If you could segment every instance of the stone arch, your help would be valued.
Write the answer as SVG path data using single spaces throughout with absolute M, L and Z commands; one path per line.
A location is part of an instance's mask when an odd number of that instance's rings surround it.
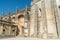
M 19 31 L 19 35 L 22 35 L 22 30 L 24 29 L 22 29 L 24 25 L 24 15 L 19 15 L 18 18 L 18 26 L 20 33 Z
M 18 19 L 20 18 L 24 18 L 24 15 L 20 15 L 19 14 Z

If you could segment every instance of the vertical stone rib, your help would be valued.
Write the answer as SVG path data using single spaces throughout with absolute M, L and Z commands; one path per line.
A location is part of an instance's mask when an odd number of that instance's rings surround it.
M 35 5 L 34 5 L 30 7 L 32 8 L 31 9 L 30 20 L 31 18 L 30 23 L 30 36 L 34 37 L 35 33 L 34 35 L 35 32 L 34 31 L 35 19 Z
M 36 4 L 35 8 L 36 6 L 35 13 L 35 20 L 34 31 L 36 36 L 38 37 L 38 36 L 39 32 L 38 34 L 39 29 L 37 28 L 39 28 L 38 17 L 38 6 Z
M 55 11 L 56 18 L 57 26 L 58 32 L 58 36 L 60 39 L 60 0 L 57 1 L 57 0 L 55 1 L 57 2 L 57 6 L 55 5 L 56 6 Z
M 57 0 L 54 0 L 54 5 L 55 3 L 54 7 L 54 11 L 56 20 L 56 24 L 57 32 L 58 38 L 60 38 L 60 10 L 58 9 L 59 7 L 58 5 L 60 4 L 58 4 L 60 1 L 58 0 L 59 2 L 57 4 Z M 57 7 L 58 7 L 58 8 L 57 8 Z
M 52 0 L 52 6 L 54 14 L 55 20 L 56 28 L 57 36 L 59 37 L 58 27 L 57 22 L 57 18 L 58 14 L 57 5 L 56 0 Z M 59 18 L 59 17 L 58 16 L 58 18 Z
M 35 23 L 34 23 L 34 34 L 35 34 L 35 38 L 37 36 L 37 12 L 36 13 L 37 9 L 35 9 Z M 36 5 L 37 6 L 37 5 Z M 37 8 L 37 7 L 36 8 Z
M 30 36 L 30 22 L 28 22 L 28 36 Z M 30 20 L 29 19 L 29 21 L 30 21 Z
M 41 4 L 42 10 L 41 16 L 42 26 L 41 27 L 43 28 L 42 33 L 43 38 L 47 38 L 47 22 L 46 17 L 45 6 L 45 0 L 42 0 Z
M 51 4 L 53 4 L 52 0 L 45 0 L 46 10 L 47 23 L 48 29 L 48 38 L 56 38 L 57 36 L 56 29 L 55 18 L 53 9 L 53 5 Z

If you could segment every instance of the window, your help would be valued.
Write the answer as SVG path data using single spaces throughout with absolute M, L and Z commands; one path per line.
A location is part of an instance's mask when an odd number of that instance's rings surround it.
M 15 17 L 12 17 L 12 19 L 15 19 Z
M 5 32 L 5 29 L 3 29 L 3 32 Z
M 60 10 L 60 5 L 58 7 Z
M 7 19 L 6 17 L 5 19 Z
M 11 30 L 14 32 L 15 32 L 15 30 Z
M 7 18 L 3 18 L 6 20 L 7 20 Z
M 12 21 L 14 22 L 16 20 L 15 17 L 12 17 Z
M 38 9 L 41 11 L 41 8 Z

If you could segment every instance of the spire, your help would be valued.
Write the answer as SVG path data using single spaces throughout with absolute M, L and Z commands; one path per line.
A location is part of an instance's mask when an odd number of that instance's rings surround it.
M 26 4 L 25 13 L 26 16 L 24 17 L 27 19 L 29 19 L 28 7 Z
M 4 16 L 4 10 L 2 10 L 2 13 L 1 20 Z
M 18 12 L 18 8 L 16 6 L 16 15 Z
M 1 19 L 1 14 L 0 16 L 0 21 Z
M 9 17 L 8 21 L 11 21 L 11 13 L 9 8 L 8 13 L 8 17 Z
M 28 11 L 28 7 L 26 3 L 26 13 Z
M 18 15 L 17 17 L 18 11 L 18 7 L 16 7 L 16 19 L 18 19 Z
M 4 10 L 2 10 L 2 17 L 4 17 Z
M 10 16 L 10 8 L 8 11 L 8 16 Z

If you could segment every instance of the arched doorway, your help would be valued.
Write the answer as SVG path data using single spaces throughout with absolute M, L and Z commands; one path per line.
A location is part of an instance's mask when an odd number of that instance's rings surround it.
M 23 32 L 22 29 L 24 26 L 24 15 L 19 15 L 18 18 L 18 25 L 19 31 L 19 35 L 22 35 Z

